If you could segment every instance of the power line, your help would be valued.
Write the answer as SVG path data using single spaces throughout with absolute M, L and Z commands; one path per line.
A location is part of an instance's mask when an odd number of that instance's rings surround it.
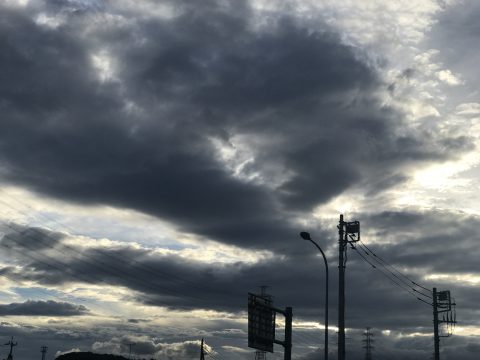
M 418 300 L 419 300 L 430 305 L 432 304 L 430 304 L 422 299 L 421 299 L 413 292 L 408 288 L 402 285 L 394 279 L 393 279 L 384 271 L 380 268 L 371 263 L 368 259 L 366 259 L 360 251 L 358 251 L 356 247 L 353 247 L 354 251 L 355 249 L 358 255 L 373 268 L 379 271 L 388 279 L 397 286 L 407 292 Z
M 371 249 L 365 244 L 360 239 L 360 244 L 364 246 L 370 253 L 370 254 L 380 262 L 381 262 L 387 266 L 391 267 L 394 270 L 401 276 L 407 280 L 407 281 L 424 290 L 429 292 L 431 294 L 432 292 L 433 291 L 419 284 L 404 274 L 394 266 L 393 265 L 388 263 L 388 262 L 378 255 Z
M 170 281 L 174 279 L 174 282 L 181 282 L 187 284 L 191 288 L 197 289 L 203 292 L 206 290 L 204 285 L 200 286 L 197 282 L 179 276 L 172 273 L 167 273 L 157 269 L 155 269 L 135 259 L 129 259 L 129 262 L 138 265 L 138 269 L 143 270 L 157 278 L 160 276 Z M 122 265 L 125 261 L 125 259 L 111 252 L 107 252 L 98 248 L 93 247 L 88 249 L 92 252 L 100 254 L 108 258 L 117 259 Z M 0 192 L 2 192 L 15 201 L 27 207 L 32 210 L 35 210 L 28 204 L 27 204 L 5 192 L 4 190 L 0 189 Z M 61 244 L 66 248 L 78 254 L 82 259 L 85 255 L 74 248 L 66 244 Z M 54 222 L 63 227 L 72 231 L 72 229 L 56 220 L 43 215 L 43 218 Z M 208 292 L 225 295 L 218 288 L 214 287 L 215 288 L 208 288 Z M 0 202 L 9 207 L 22 213 L 20 210 L 1 200 Z M 131 274 L 124 272 L 126 275 L 131 277 Z M 47 235 L 42 233 L 43 236 L 50 237 Z M 139 281 L 136 277 L 135 281 Z
M 410 285 L 410 282 L 407 282 L 396 274 L 390 270 L 384 264 L 378 260 L 378 257 L 374 257 L 373 259 L 390 274 L 394 277 L 405 286 L 412 290 L 414 292 L 419 294 L 417 295 L 423 296 L 427 298 L 432 299 L 432 297 L 416 289 Z M 362 247 L 363 243 L 358 243 L 359 247 L 364 251 L 367 256 L 370 256 L 370 253 L 367 251 Z M 405 278 L 406 276 L 402 274 Z
M 32 249 L 28 242 L 24 245 L 30 252 L 23 252 L 18 249 L 12 249 L 26 257 L 31 259 L 38 263 L 59 271 L 59 272 L 64 273 L 70 269 L 64 266 L 68 264 L 67 263 L 59 261 L 55 258 L 44 255 L 40 258 L 32 255 L 38 249 Z M 106 280 L 99 281 L 92 276 L 85 275 L 74 271 L 69 271 L 68 275 L 72 278 L 88 284 L 93 284 L 106 283 Z M 40 237 L 36 237 L 31 235 L 25 234 L 14 227 L 7 224 L 5 224 L 7 227 L 28 239 L 33 240 L 37 240 L 40 242 L 45 241 L 44 236 Z M 152 288 L 153 284 L 132 276 L 128 275 L 131 278 L 137 283 L 139 283 L 148 289 Z M 162 288 L 163 293 L 174 296 L 186 297 L 186 295 L 178 291 L 163 289 Z M 86 266 L 91 267 L 93 266 L 98 268 L 98 262 L 89 261 L 71 256 L 74 260 L 81 260 Z M 118 276 L 118 275 L 113 268 L 107 266 L 103 266 L 103 270 L 108 275 Z M 59 249 L 51 249 L 60 253 L 66 257 L 70 255 Z M 198 297 L 189 296 L 193 298 L 199 301 Z M 49 261 L 47 263 L 44 259 Z

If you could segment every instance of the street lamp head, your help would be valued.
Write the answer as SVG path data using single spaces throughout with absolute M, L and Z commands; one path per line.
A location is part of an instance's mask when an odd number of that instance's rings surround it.
M 306 240 L 310 240 L 310 241 L 312 240 L 310 234 L 307 232 L 301 232 L 300 235 L 302 238 L 302 239 Z

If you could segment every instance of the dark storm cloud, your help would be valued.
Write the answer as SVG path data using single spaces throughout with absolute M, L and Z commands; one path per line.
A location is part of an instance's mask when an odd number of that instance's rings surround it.
M 67 21 L 55 29 L 32 21 L 42 5 L 22 11 L 3 8 L 0 20 L 0 65 L 4 70 L 0 76 L 0 108 L 2 113 L 0 144 L 3 180 L 43 193 L 87 204 L 105 204 L 136 209 L 172 222 L 189 231 L 220 241 L 242 246 L 271 247 L 282 250 L 293 231 L 283 211 L 307 210 L 353 186 L 374 178 L 376 192 L 407 179 L 404 173 L 411 162 L 441 160 L 465 149 L 468 138 L 442 139 L 426 134 L 397 136 L 396 131 L 404 126 L 401 114 L 381 106 L 372 94 L 382 87 L 375 70 L 364 63 L 358 49 L 345 45 L 331 30 L 312 30 L 287 17 L 268 18 L 269 26 L 254 29 L 252 11 L 246 2 L 209 2 L 208 6 L 192 1 L 170 2 L 180 15 L 167 19 L 148 17 L 131 18 L 129 14 L 111 7 L 85 6 L 75 2 L 48 2 L 47 15 L 66 17 Z M 255 156 L 244 169 L 245 175 L 262 174 L 267 185 L 278 180 L 276 175 L 267 175 L 269 166 L 278 166 L 289 176 L 274 188 L 234 178 L 213 150 L 210 139 L 215 138 L 226 146 L 232 145 L 240 134 Z M 91 58 L 103 51 L 109 54 L 115 74 L 112 81 L 99 81 Z M 118 15 L 118 22 L 101 20 L 110 11 Z
M 364 227 L 375 230 L 375 237 L 383 241 L 389 241 L 381 245 L 372 245 L 373 249 L 381 253 L 388 253 L 391 261 L 395 264 L 416 268 L 422 268 L 427 271 L 434 273 L 460 274 L 473 273 L 477 272 L 477 263 L 475 259 L 480 256 L 480 252 L 477 246 L 478 229 L 480 225 L 478 217 L 460 212 L 439 211 L 412 212 L 385 212 L 364 218 Z
M 24 316 L 75 316 L 87 314 L 89 311 L 84 305 L 77 305 L 65 302 L 57 302 L 52 300 L 44 301 L 37 301 L 29 300 L 22 303 L 0 304 L 0 315 L 5 316 L 10 316 L 17 315 Z
M 0 241 L 1 246 L 6 250 L 10 249 L 14 250 L 19 247 L 28 249 L 28 250 L 32 251 L 49 249 L 54 247 L 60 243 L 64 236 L 63 234 L 50 231 L 37 227 L 25 227 L 12 223 L 0 225 L 0 227 L 3 231 Z

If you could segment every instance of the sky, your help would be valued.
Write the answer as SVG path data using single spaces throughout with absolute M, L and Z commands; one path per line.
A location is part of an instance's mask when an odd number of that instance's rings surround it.
M 336 358 L 338 221 L 341 213 L 347 221 L 360 220 L 363 246 L 347 250 L 346 301 L 347 359 L 364 359 L 363 332 L 370 326 L 375 338 L 374 358 L 413 360 L 430 358 L 433 351 L 432 307 L 366 261 L 375 262 L 374 254 L 426 289 L 450 290 L 457 304 L 457 325 L 452 337 L 441 339 L 441 359 L 477 359 L 480 348 L 480 272 L 477 228 L 480 224 L 480 143 L 479 2 L 474 0 L 202 0 L 2 0 L 0 10 L 0 344 L 15 338 L 14 359 L 40 358 L 40 346 L 48 346 L 47 360 L 71 350 L 129 355 L 129 343 L 134 357 L 162 360 L 198 359 L 200 338 L 205 338 L 209 359 L 253 360 L 255 350 L 247 347 L 247 294 L 267 285 L 277 307 L 293 306 L 293 359 L 302 360 L 322 359 L 323 345 L 325 268 L 319 251 L 299 237 L 299 231 L 309 231 L 325 252 L 330 266 L 330 353 Z M 281 359 L 284 351 L 278 345 L 266 359 Z M 277 332 L 281 338 L 283 320 L 279 316 Z M 6 358 L 9 348 L 1 346 L 0 350 Z

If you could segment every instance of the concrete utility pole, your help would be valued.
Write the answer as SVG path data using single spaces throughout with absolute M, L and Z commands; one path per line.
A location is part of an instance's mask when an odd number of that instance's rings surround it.
M 344 221 L 343 215 L 341 213 L 338 227 L 339 233 L 339 266 L 338 264 L 339 272 L 338 301 L 338 360 L 345 360 L 345 280 L 346 258 L 347 244 L 351 244 L 360 240 L 360 225 L 359 221 L 348 222 Z
M 440 338 L 445 337 L 449 337 L 453 334 L 453 330 L 457 322 L 457 317 L 455 309 L 455 299 L 451 298 L 449 290 L 441 291 L 437 291 L 437 288 L 433 288 L 432 294 L 433 296 L 433 326 L 434 360 L 440 360 Z M 445 324 L 443 333 L 440 332 L 440 324 Z M 438 319 L 440 314 L 442 314 L 442 320 Z
M 439 360 L 440 359 L 439 350 L 439 341 L 440 343 L 439 334 L 439 330 L 438 311 L 437 292 L 437 288 L 433 288 L 433 313 L 434 335 L 434 358 L 435 360 Z
M 200 360 L 205 360 L 204 351 L 204 338 L 202 338 L 201 341 L 201 345 Z
M 448 337 L 452 335 L 453 329 L 457 322 L 456 321 L 455 301 L 451 299 L 450 291 L 437 291 L 437 288 L 433 288 L 433 304 L 432 302 L 433 310 L 434 340 L 434 360 L 440 360 L 440 337 Z M 439 328 L 441 324 L 446 324 L 446 332 L 442 335 L 440 332 Z M 442 320 L 439 319 L 439 315 L 440 313 L 444 314 Z
M 45 356 L 48 349 L 47 346 L 42 346 L 41 349 L 42 356 L 42 360 L 45 360 Z
M 345 263 L 344 257 L 345 249 L 346 242 L 344 234 L 344 224 L 343 215 L 341 213 L 338 227 L 339 233 L 339 266 L 338 264 L 339 272 L 338 301 L 338 360 L 345 360 L 345 322 L 344 318 L 345 314 Z
M 365 344 L 364 348 L 366 349 L 365 360 L 372 360 L 372 350 L 373 348 L 372 343 L 375 341 L 372 339 L 373 335 L 370 330 L 372 328 L 368 327 L 367 326 L 365 333 L 363 334 L 365 337 L 365 339 L 363 341 Z

